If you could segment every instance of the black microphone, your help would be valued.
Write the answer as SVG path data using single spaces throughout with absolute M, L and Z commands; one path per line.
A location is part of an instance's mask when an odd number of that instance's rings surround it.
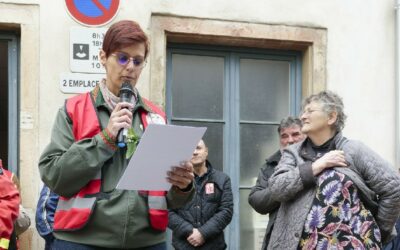
M 129 81 L 123 83 L 119 93 L 120 98 L 120 102 L 131 102 L 131 100 L 133 93 L 133 89 Z M 118 134 L 117 139 L 117 143 L 118 147 L 122 148 L 126 146 L 126 141 L 128 133 L 128 129 L 124 128 L 121 128 Z

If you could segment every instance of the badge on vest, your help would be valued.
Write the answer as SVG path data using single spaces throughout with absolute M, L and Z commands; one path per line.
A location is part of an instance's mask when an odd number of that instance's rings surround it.
M 206 194 L 213 194 L 214 192 L 214 183 L 207 183 L 205 186 L 205 190 Z
M 146 115 L 147 123 L 150 124 L 163 124 L 163 125 L 165 124 L 165 120 L 164 119 L 161 115 L 154 113 L 149 113 Z

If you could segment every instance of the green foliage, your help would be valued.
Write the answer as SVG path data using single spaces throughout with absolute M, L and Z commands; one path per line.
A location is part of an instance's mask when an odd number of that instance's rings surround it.
M 140 140 L 140 137 L 135 133 L 133 128 L 131 128 L 128 130 L 127 141 L 127 146 L 126 159 L 130 159 L 135 151 L 138 144 Z

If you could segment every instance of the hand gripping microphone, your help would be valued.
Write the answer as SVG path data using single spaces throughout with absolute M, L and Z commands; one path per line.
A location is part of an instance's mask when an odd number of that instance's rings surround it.
M 119 93 L 120 98 L 120 102 L 131 102 L 131 99 L 133 94 L 133 90 L 131 85 L 130 82 L 124 82 L 122 85 L 122 86 Z M 128 133 L 128 129 L 125 128 L 121 128 L 118 134 L 117 139 L 117 143 L 118 147 L 122 148 L 126 146 L 126 141 Z

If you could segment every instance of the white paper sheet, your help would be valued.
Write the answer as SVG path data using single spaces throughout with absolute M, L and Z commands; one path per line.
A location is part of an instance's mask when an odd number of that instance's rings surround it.
M 135 152 L 117 186 L 117 189 L 134 190 L 169 190 L 171 185 L 166 181 L 167 173 L 171 168 L 171 166 L 178 166 L 181 161 L 190 160 L 195 149 L 198 143 L 206 131 L 206 127 L 195 127 L 168 125 L 164 125 L 150 124 L 146 129 Z

